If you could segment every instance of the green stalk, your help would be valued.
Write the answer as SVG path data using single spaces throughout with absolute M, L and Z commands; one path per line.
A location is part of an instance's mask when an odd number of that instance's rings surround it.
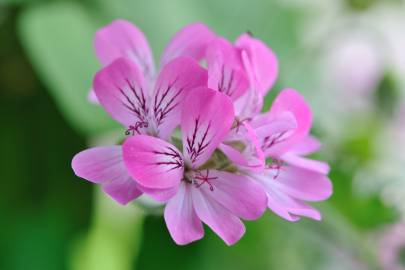
M 94 212 L 91 228 L 87 234 L 76 241 L 73 250 L 70 269 L 75 270 L 109 270 L 113 269 L 126 270 L 133 270 L 136 263 L 137 256 L 140 247 L 144 214 L 143 210 L 135 204 L 130 204 L 126 206 L 120 205 L 108 197 L 98 189 L 95 193 Z

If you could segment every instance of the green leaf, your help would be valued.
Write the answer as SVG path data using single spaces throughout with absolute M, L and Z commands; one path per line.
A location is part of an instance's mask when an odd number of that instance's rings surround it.
M 19 32 L 22 44 L 26 51 L 35 69 L 66 118 L 75 129 L 86 135 L 94 135 L 100 132 L 105 131 L 117 126 L 103 110 L 100 106 L 90 104 L 86 97 L 91 86 L 92 78 L 99 67 L 92 50 L 92 39 L 97 27 L 96 23 L 83 7 L 78 4 L 61 2 L 35 7 L 26 8 L 19 19 Z

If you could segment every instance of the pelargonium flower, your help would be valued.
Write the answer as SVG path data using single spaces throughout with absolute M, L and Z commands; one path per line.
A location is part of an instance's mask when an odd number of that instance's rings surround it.
M 276 80 L 278 73 L 278 64 L 274 53 L 264 43 L 248 34 L 241 35 L 234 44 L 215 34 L 202 24 L 191 24 L 177 33 L 166 48 L 161 59 L 161 71 L 156 73 L 148 44 L 142 32 L 129 22 L 118 20 L 98 31 L 95 40 L 96 53 L 104 67 L 96 74 L 92 91 L 100 104 L 114 119 L 123 125 L 127 136 L 122 145 L 92 148 L 79 153 L 73 158 L 72 167 L 78 176 L 102 185 L 104 191 L 120 203 L 125 204 L 144 193 L 156 200 L 165 204 L 164 217 L 171 236 L 177 244 L 187 244 L 203 237 L 204 231 L 202 223 L 206 224 L 230 246 L 239 240 L 246 230 L 240 219 L 252 220 L 261 216 L 267 207 L 277 214 L 290 221 L 297 221 L 301 215 L 320 220 L 320 213 L 305 202 L 324 200 L 330 196 L 332 187 L 327 175 L 329 167 L 326 163 L 305 157 L 319 149 L 320 142 L 310 135 L 312 114 L 303 97 L 294 90 L 286 89 L 281 92 L 268 112 L 261 113 L 264 97 Z M 173 132 L 180 126 L 181 139 Z M 199 65 L 206 60 L 206 69 Z
M 142 134 L 147 134 L 165 139 L 169 139 L 173 130 L 180 122 L 181 103 L 185 95 L 191 88 L 207 85 L 207 71 L 200 67 L 196 61 L 189 57 L 181 57 L 171 60 L 175 55 L 174 49 L 168 50 L 165 57 L 165 61 L 169 61 L 163 67 L 156 80 L 152 79 L 154 69 L 149 47 L 142 33 L 134 26 L 124 21 L 117 21 L 97 32 L 95 42 L 96 52 L 100 59 L 106 66 L 96 74 L 93 85 L 94 92 L 99 102 L 110 115 L 124 126 L 127 135 Z M 119 203 L 126 204 L 142 194 L 141 188 L 129 175 L 122 161 L 122 153 L 121 146 L 113 146 L 88 149 L 81 152 L 74 157 L 72 165 L 76 175 L 85 179 L 103 186 L 103 190 Z M 190 46 L 189 50 L 196 50 L 196 46 Z M 126 54 L 127 58 L 119 57 Z
M 330 196 L 332 189 L 330 181 L 326 176 L 329 171 L 329 165 L 323 162 L 309 159 L 304 157 L 320 149 L 320 142 L 309 134 L 312 123 L 312 114 L 303 97 L 292 89 L 283 90 L 275 100 L 269 112 L 260 114 L 263 96 L 272 84 L 277 76 L 277 62 L 269 49 L 246 34 L 244 40 L 246 44 L 260 45 L 261 50 L 254 50 L 255 53 L 261 52 L 260 56 L 252 59 L 245 58 L 242 66 L 237 60 L 238 49 L 224 39 L 216 39 L 208 49 L 208 67 L 209 75 L 208 82 L 219 82 L 216 89 L 229 95 L 234 101 L 235 109 L 243 103 L 245 110 L 238 110 L 250 113 L 241 115 L 224 141 L 219 147 L 223 153 L 245 173 L 262 184 L 267 191 L 269 209 L 290 221 L 298 220 L 299 215 L 320 219 L 320 213 L 303 202 L 324 200 Z M 222 66 L 222 70 L 232 70 L 227 72 L 210 72 L 210 62 Z M 272 79 L 262 84 L 264 77 L 256 76 L 266 71 L 267 66 L 267 77 Z M 251 102 L 255 99 L 237 99 L 242 96 L 259 98 L 260 102 Z M 223 82 L 228 82 L 224 92 Z M 252 62 L 256 68 L 252 69 Z M 245 78 L 250 78 L 247 83 Z M 240 94 L 243 88 L 244 94 Z
M 310 135 L 310 131 L 312 124 L 312 114 L 310 108 L 303 97 L 295 90 L 290 89 L 284 89 L 276 98 L 268 112 L 258 115 L 249 122 L 255 133 L 259 139 L 260 146 L 266 158 L 271 158 L 280 161 L 287 162 L 288 164 L 326 174 L 330 171 L 327 163 L 306 158 L 303 156 L 313 153 L 319 149 L 321 145 L 317 139 Z
M 305 156 L 319 150 L 320 144 L 314 137 L 309 135 L 312 119 L 312 114 L 303 97 L 294 90 L 286 89 L 279 94 L 269 112 L 257 116 L 250 121 L 252 131 L 257 137 L 256 144 L 262 151 L 269 164 L 261 171 L 253 171 L 248 167 L 240 166 L 245 173 L 262 184 L 268 194 L 268 206 L 273 212 L 290 221 L 297 221 L 301 215 L 319 220 L 321 216 L 318 211 L 305 203 L 305 201 L 319 201 L 327 199 L 332 194 L 332 185 L 326 175 L 329 171 L 329 166 L 323 162 L 306 158 Z M 227 154 L 234 160 L 231 152 Z
M 234 102 L 235 109 L 235 113 L 239 121 L 250 118 L 261 111 L 264 97 L 274 84 L 278 75 L 278 62 L 274 52 L 260 40 L 253 37 L 248 32 L 238 37 L 234 45 L 222 37 L 215 37 L 206 48 L 206 57 L 209 77 L 208 82 L 209 87 L 224 93 L 230 96 Z
M 224 144 L 221 144 L 220 149 L 227 154 L 232 153 L 230 156 L 236 164 L 247 166 L 253 169 L 262 169 L 264 166 L 264 156 L 255 142 L 257 139 L 248 122 L 261 111 L 264 97 L 274 84 L 278 74 L 278 61 L 273 51 L 258 39 L 252 37 L 251 34 L 246 33 L 238 37 L 234 45 L 225 39 L 220 37 L 215 37 L 207 47 L 206 57 L 208 72 L 208 86 L 230 96 L 234 102 L 236 118 L 235 124 L 225 140 Z M 232 146 L 236 145 L 241 141 L 245 142 L 243 146 L 244 150 L 241 155 Z
M 121 19 L 114 21 L 96 32 L 94 40 L 94 47 L 96 55 L 103 67 L 108 65 L 118 58 L 126 58 L 134 62 L 139 69 L 145 81 L 146 87 L 153 87 L 158 75 L 155 67 L 152 53 L 147 40 L 143 32 L 130 22 Z M 200 23 L 195 23 L 187 26 L 180 30 L 167 45 L 161 58 L 161 68 L 176 58 L 183 56 L 192 58 L 198 61 L 205 55 L 206 48 L 210 42 L 214 38 L 214 34 L 204 25 Z M 97 95 L 92 89 L 89 94 L 90 101 L 98 102 Z
M 250 219 L 255 219 L 262 215 L 266 207 L 266 195 L 260 185 L 243 175 L 209 168 L 204 166 L 212 154 L 228 133 L 234 120 L 234 113 L 232 101 L 225 94 L 206 88 L 199 88 L 191 91 L 184 102 L 181 120 L 182 142 L 182 151 L 175 146 L 163 140 L 154 137 L 142 135 L 130 137 L 123 143 L 123 154 L 124 160 L 130 174 L 141 186 L 145 187 L 144 191 L 159 200 L 167 201 L 164 214 L 168 230 L 177 244 L 186 244 L 204 237 L 204 232 L 201 221 L 205 223 L 229 245 L 235 243 L 244 234 L 245 228 L 239 218 Z

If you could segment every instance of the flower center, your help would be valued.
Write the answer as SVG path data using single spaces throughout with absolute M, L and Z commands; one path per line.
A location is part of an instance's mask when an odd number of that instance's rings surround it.
M 282 160 L 276 159 L 272 159 L 270 163 L 266 165 L 267 170 L 268 169 L 275 170 L 273 177 L 274 180 L 278 178 L 279 175 L 283 165 L 284 165 L 284 162 Z
M 217 179 L 217 177 L 211 176 L 209 175 L 210 171 L 210 170 L 209 171 L 208 169 L 204 170 L 186 171 L 182 180 L 189 184 L 193 184 L 195 188 L 199 188 L 205 184 L 209 186 L 210 191 L 214 191 L 214 187 L 211 181 Z
M 149 123 L 145 121 L 139 121 L 134 124 L 136 125 L 130 125 L 126 131 L 125 130 L 125 135 L 135 135 L 135 133 L 140 134 L 141 134 L 140 130 L 138 129 L 146 128 L 150 125 L 147 124 Z
M 249 121 L 252 119 L 248 117 L 244 118 L 235 117 L 235 120 L 234 121 L 231 129 L 235 131 L 235 133 L 239 133 L 239 130 L 241 126 L 242 126 L 244 122 Z

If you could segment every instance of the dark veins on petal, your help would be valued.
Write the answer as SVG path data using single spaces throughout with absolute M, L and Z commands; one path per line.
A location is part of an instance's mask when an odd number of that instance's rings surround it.
M 172 90 L 178 79 L 177 77 L 173 82 L 170 83 L 164 91 L 157 91 L 157 92 L 154 99 L 154 105 L 153 110 L 157 125 L 161 125 L 168 114 L 169 113 L 179 105 L 180 101 L 178 100 L 177 100 L 180 95 L 186 86 L 180 87 L 173 95 L 169 97 L 170 93 L 176 90 Z
M 262 149 L 264 150 L 269 148 L 278 143 L 280 143 L 286 140 L 288 136 L 284 136 L 287 132 L 285 131 L 283 132 L 282 132 L 265 137 L 262 144 Z
M 231 70 L 230 78 L 225 83 L 225 67 L 226 66 L 222 65 L 221 72 L 221 79 L 218 83 L 218 91 L 219 91 L 229 96 L 231 96 L 233 93 L 232 89 L 234 78 L 234 70 Z
M 197 133 L 199 128 L 200 122 L 199 123 L 200 119 L 198 116 L 195 120 L 193 133 L 192 133 L 191 137 L 187 135 L 187 151 L 189 155 L 191 162 L 195 162 L 197 159 L 204 151 L 208 146 L 210 144 L 211 140 L 207 138 L 208 132 L 211 126 L 211 122 L 208 124 L 201 139 L 197 143 Z
M 123 106 L 129 110 L 136 118 L 134 125 L 130 125 L 128 129 L 126 130 L 125 134 L 128 135 L 136 133 L 140 134 L 139 128 L 143 128 L 148 126 L 146 119 L 148 112 L 146 103 L 146 99 L 144 95 L 143 89 L 141 87 L 137 92 L 137 89 L 134 84 L 133 84 L 127 79 L 125 79 L 130 90 L 134 97 L 130 97 L 121 87 L 116 86 L 124 99 L 120 99 Z
M 170 160 L 166 161 L 159 161 L 153 164 L 158 165 L 168 165 L 169 169 L 167 170 L 169 171 L 180 168 L 184 166 L 182 157 L 180 155 L 176 150 L 171 147 L 166 147 L 166 150 L 162 151 L 153 151 L 153 153 L 157 155 L 161 155 L 166 156 L 171 158 Z
M 209 185 L 209 189 L 212 191 L 214 191 L 214 187 L 213 186 L 210 182 L 210 180 L 213 180 L 219 178 L 217 177 L 210 177 L 209 175 L 209 171 L 207 168 L 205 175 L 200 171 L 197 171 L 195 176 L 194 179 L 194 183 L 196 188 L 202 187 L 201 186 L 205 183 L 207 183 Z

